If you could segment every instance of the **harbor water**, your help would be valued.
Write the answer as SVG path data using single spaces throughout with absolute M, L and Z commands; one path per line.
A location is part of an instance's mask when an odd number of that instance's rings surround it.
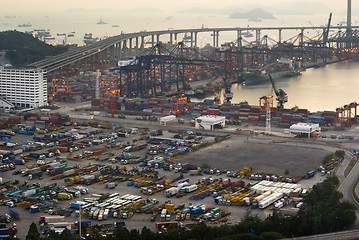
M 296 106 L 314 111 L 333 111 L 337 108 L 355 101 L 358 102 L 359 77 L 359 61 L 348 61 L 346 62 L 342 62 L 330 64 L 320 68 L 309 68 L 299 76 L 277 79 L 275 82 L 277 89 L 283 89 L 288 95 L 288 101 L 285 105 L 286 108 L 291 108 Z M 267 95 L 275 95 L 270 81 L 268 79 L 268 83 L 254 86 L 244 86 L 240 84 L 234 84 L 232 87 L 233 97 L 232 102 L 235 103 L 246 101 L 251 105 L 259 105 L 259 97 Z

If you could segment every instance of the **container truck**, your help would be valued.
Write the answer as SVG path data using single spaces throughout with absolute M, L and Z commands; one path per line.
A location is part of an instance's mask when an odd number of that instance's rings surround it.
M 164 221 L 166 217 L 167 213 L 167 209 L 162 209 L 161 214 L 160 216 L 162 221 Z
M 45 159 L 45 155 L 38 153 L 32 153 L 28 154 L 32 157 L 33 157 L 38 160 L 44 160 Z
M 3 215 L 0 215 L 0 223 L 10 223 L 11 221 L 11 216 L 7 214 Z
M 129 151 L 137 151 L 145 148 L 149 145 L 146 143 L 142 144 L 132 146 L 131 150 Z
M 14 162 L 15 165 L 24 165 L 25 163 L 26 162 L 22 159 L 15 159 Z
M 308 179 L 314 176 L 315 175 L 315 171 L 309 171 L 306 175 L 306 179 Z
M 177 221 L 169 221 L 165 222 L 156 222 L 156 224 L 155 225 L 158 230 L 163 230 L 161 229 L 166 228 L 170 225 L 171 225 L 177 228 L 179 226 L 179 222 Z
M 186 193 L 190 193 L 196 191 L 198 187 L 196 186 L 198 185 L 191 185 L 186 187 L 185 186 L 185 191 Z
M 165 191 L 165 196 L 170 197 L 174 195 L 179 192 L 180 188 L 178 187 L 172 187 L 168 189 Z
M 117 135 L 119 137 L 126 137 L 126 138 L 130 136 L 128 135 L 130 134 L 122 132 L 118 132 Z
M 36 194 L 36 189 L 33 189 L 29 190 L 22 192 L 22 197 L 25 198 L 33 195 Z
M 59 198 L 57 199 L 66 200 L 71 200 L 73 197 L 73 195 L 69 193 L 65 193 L 61 192 L 62 193 L 58 193 L 57 197 Z
M 148 211 L 148 210 L 153 208 L 154 206 L 154 204 L 153 203 L 149 203 L 149 204 L 142 206 L 140 209 L 141 212 L 145 212 Z
M 55 215 L 47 215 L 43 216 L 40 216 L 40 222 L 39 220 L 40 225 L 42 223 L 48 223 L 59 222 L 63 222 L 65 220 L 65 216 Z

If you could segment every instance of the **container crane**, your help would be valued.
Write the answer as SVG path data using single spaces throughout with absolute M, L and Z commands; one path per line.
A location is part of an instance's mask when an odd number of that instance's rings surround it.
M 225 102 L 227 103 L 231 103 L 231 101 L 233 97 L 233 93 L 231 91 L 231 84 L 229 83 L 228 82 L 225 77 L 224 79 L 223 77 L 224 82 L 225 94 L 224 92 Z
M 288 100 L 288 97 L 286 93 L 281 89 L 277 89 L 273 80 L 270 74 L 268 74 L 269 78 L 271 82 L 272 86 L 277 98 L 276 97 L 277 103 L 277 108 L 279 109 L 283 109 L 284 105 Z

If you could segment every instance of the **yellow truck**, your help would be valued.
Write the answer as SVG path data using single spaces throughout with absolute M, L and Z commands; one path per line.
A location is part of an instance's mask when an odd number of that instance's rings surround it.
M 60 192 L 62 193 L 58 193 L 57 197 L 59 198 L 57 199 L 67 200 L 71 200 L 73 197 L 73 195 L 69 193 L 64 193 Z

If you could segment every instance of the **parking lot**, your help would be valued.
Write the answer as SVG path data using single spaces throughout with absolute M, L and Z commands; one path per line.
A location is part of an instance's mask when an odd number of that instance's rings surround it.
M 226 178 L 226 170 L 241 171 L 244 166 L 252 167 L 253 171 L 281 176 L 287 169 L 290 176 L 299 176 L 320 165 L 323 156 L 329 153 L 328 149 L 317 147 L 307 146 L 302 144 L 296 145 L 291 142 L 287 144 L 271 142 L 265 139 L 248 137 L 235 134 L 229 139 L 219 143 L 214 143 L 214 137 L 210 136 L 191 137 L 188 141 L 196 140 L 195 144 L 208 142 L 214 144 L 194 152 L 190 151 L 187 153 L 175 155 L 161 153 L 167 165 L 171 164 L 175 168 L 176 163 L 189 163 L 195 167 L 207 164 L 212 168 L 222 169 L 221 175 L 213 175 L 214 179 L 220 181 Z M 116 187 L 112 189 L 106 188 L 104 184 L 95 183 L 88 185 L 89 195 L 84 195 L 70 201 L 55 201 L 54 209 L 61 209 L 68 208 L 71 201 L 82 200 L 92 194 L 118 193 L 122 196 L 127 194 L 138 195 L 143 199 L 154 198 L 162 204 L 170 200 L 175 206 L 183 203 L 187 206 L 200 203 L 209 208 L 220 207 L 222 212 L 232 212 L 226 223 L 235 223 L 241 220 L 249 207 L 228 206 L 216 205 L 212 195 L 201 200 L 192 200 L 188 198 L 191 194 L 179 198 L 175 197 L 167 198 L 163 191 L 149 196 L 143 193 L 139 187 L 129 186 L 125 182 L 119 182 Z M 115 167 L 126 167 L 128 171 L 135 168 L 142 170 L 146 167 L 145 160 L 156 156 L 148 154 L 148 150 L 153 144 L 149 143 L 147 147 L 135 152 L 125 152 L 123 148 L 118 147 L 107 148 L 108 142 L 104 142 L 77 150 L 72 153 L 65 152 L 60 155 L 66 158 L 82 154 L 86 151 L 95 151 L 100 148 L 106 148 L 103 154 L 111 153 L 105 161 L 94 160 L 101 157 L 90 160 L 84 158 L 79 161 L 67 160 L 67 167 L 78 165 L 77 168 L 83 168 L 90 164 L 111 165 Z M 2 179 L 12 181 L 19 180 L 19 186 L 27 181 L 28 185 L 39 183 L 43 186 L 49 183 L 55 183 L 59 186 L 64 185 L 64 179 L 50 180 L 50 176 L 43 174 L 42 179 L 37 178 L 30 180 L 26 176 L 18 175 L 13 175 L 13 171 L 2 172 Z M 16 222 L 18 227 L 18 237 L 24 240 L 30 221 L 38 222 L 40 215 L 47 214 L 42 212 L 30 214 L 28 210 L 18 207 L 17 209 L 22 219 Z M 126 219 L 126 226 L 130 228 L 141 228 L 145 226 L 155 231 L 155 223 L 150 221 L 151 215 L 143 213 L 135 213 L 131 219 Z M 175 152 L 190 147 L 190 143 L 185 141 L 188 137 L 185 132 L 179 134 L 175 125 L 170 131 L 163 131 L 163 135 L 157 137 L 165 139 L 177 139 L 178 145 Z M 154 135 L 146 139 L 152 129 L 141 135 L 140 128 L 139 132 L 131 134 L 128 138 L 117 138 L 120 145 L 138 145 L 145 144 Z M 159 167 L 155 169 L 161 179 L 167 180 L 179 179 L 181 172 L 167 171 Z M 196 184 L 211 176 L 207 174 L 190 175 L 191 172 L 184 171 L 183 178 L 189 178 L 189 184 Z M 140 158 L 142 163 L 124 165 L 123 162 L 113 160 L 127 154 Z M 11 142 L 18 143 L 28 141 L 33 141 L 33 136 L 17 134 L 11 138 Z M 94 140 L 102 136 L 106 136 L 115 131 L 110 128 L 97 128 L 104 132 L 94 135 Z M 306 188 L 323 179 L 317 176 L 309 180 L 301 180 Z M 253 214 L 263 217 L 271 213 L 269 209 L 261 210 L 257 209 L 252 209 Z M 32 165 L 36 166 L 36 161 L 30 161 L 23 165 L 16 166 L 16 170 L 23 169 Z M 102 222 L 94 220 L 93 223 L 112 223 L 119 220 L 110 217 Z M 127 130 L 137 127 L 135 122 L 120 127 Z M 78 220 L 74 213 L 65 218 L 69 222 Z M 0 206 L 1 215 L 8 212 L 8 206 Z M 45 158 L 46 163 L 55 161 L 56 157 Z M 63 132 L 71 130 L 75 126 L 68 126 L 61 130 Z M 173 146 L 162 142 L 163 149 L 168 149 Z M 43 153 L 49 149 L 46 148 L 31 152 L 38 153 Z M 244 178 L 246 185 L 255 181 Z M 185 220 L 184 224 L 195 223 L 191 220 Z M 175 215 L 171 215 L 171 220 L 175 220 Z M 211 224 L 222 224 L 217 221 Z M 22 158 L 28 153 L 23 152 Z M 158 124 L 153 128 L 158 130 Z M 159 216 L 155 221 L 160 221 Z M 74 142 L 82 141 L 79 139 Z

